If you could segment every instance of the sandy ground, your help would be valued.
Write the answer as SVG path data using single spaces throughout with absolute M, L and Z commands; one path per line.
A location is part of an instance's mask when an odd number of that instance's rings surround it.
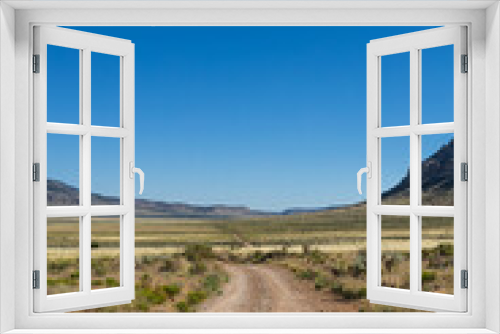
M 224 270 L 229 274 L 230 280 L 224 287 L 223 294 L 209 299 L 198 308 L 198 312 L 342 312 L 357 311 L 359 304 L 338 299 L 331 293 L 314 290 L 314 285 L 298 280 L 286 269 L 263 264 L 224 264 Z

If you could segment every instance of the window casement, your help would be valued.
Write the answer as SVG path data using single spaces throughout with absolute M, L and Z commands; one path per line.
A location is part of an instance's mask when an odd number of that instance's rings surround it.
M 374 303 L 428 310 L 463 312 L 467 311 L 467 290 L 463 288 L 461 282 L 463 271 L 467 270 L 467 182 L 462 180 L 461 169 L 462 164 L 467 163 L 467 70 L 462 63 L 467 56 L 466 39 L 466 27 L 454 26 L 434 29 L 371 41 L 367 47 L 367 162 L 369 170 L 367 180 L 367 298 Z M 421 116 L 427 112 L 422 106 L 422 93 L 426 83 L 422 79 L 423 55 L 427 49 L 452 46 L 453 78 L 453 121 L 445 123 L 424 123 Z M 434 217 L 447 217 L 453 221 L 453 246 L 454 262 L 448 265 L 453 271 L 453 290 L 452 294 L 424 291 L 422 283 L 424 279 L 422 268 L 423 236 L 423 225 Z M 452 134 L 454 138 L 453 153 L 453 203 L 433 205 L 424 199 L 422 180 L 422 162 L 423 142 L 425 137 L 440 134 Z M 409 125 L 385 127 L 383 122 L 384 112 L 382 98 L 384 68 L 382 64 L 384 57 L 409 52 L 409 88 L 410 104 L 407 110 L 403 108 L 400 112 L 409 114 Z M 409 202 L 399 203 L 386 203 L 382 197 L 383 153 L 385 140 L 396 137 L 402 138 L 409 144 L 409 177 L 410 181 Z M 384 251 L 384 219 L 395 221 L 399 224 L 407 224 L 409 243 L 406 247 L 410 260 L 409 272 L 410 280 L 409 287 L 391 287 L 382 285 L 382 258 Z M 408 274 L 402 272 L 398 275 Z
M 134 272 L 134 223 L 135 219 L 134 202 L 134 118 L 134 45 L 130 41 L 60 28 L 39 26 L 34 28 L 34 60 L 33 64 L 34 80 L 34 161 L 37 167 L 37 180 L 34 184 L 34 273 L 38 281 L 34 290 L 34 312 L 63 312 L 131 302 L 135 295 Z M 79 124 L 68 124 L 47 122 L 47 70 L 48 45 L 76 50 L 79 54 Z M 79 243 L 79 272 L 75 274 L 79 280 L 79 290 L 66 293 L 48 295 L 47 282 L 47 220 L 56 217 L 72 218 L 78 226 Z M 47 206 L 47 136 L 53 134 L 77 137 L 80 145 L 74 149 L 79 151 L 79 199 L 77 205 L 67 206 Z M 92 114 L 91 105 L 91 59 L 93 52 L 117 56 L 120 60 L 120 118 L 118 127 L 95 126 L 91 121 Z M 91 229 L 93 216 L 106 217 L 119 217 L 120 261 L 119 286 L 105 289 L 92 290 L 91 285 L 92 275 Z M 120 173 L 120 196 L 118 205 L 96 205 L 92 203 L 91 192 L 92 167 L 91 167 L 92 139 L 104 137 L 119 139 L 120 169 L 114 172 Z

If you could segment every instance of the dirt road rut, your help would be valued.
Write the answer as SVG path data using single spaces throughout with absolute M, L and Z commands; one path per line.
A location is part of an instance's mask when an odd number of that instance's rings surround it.
M 295 279 L 291 273 L 285 269 L 267 265 L 237 264 L 224 264 L 224 270 L 230 275 L 230 281 L 224 286 L 223 294 L 208 300 L 200 306 L 198 311 L 205 312 L 304 312 L 341 311 L 345 311 L 345 305 L 339 305 L 332 294 L 316 291 L 311 285 Z

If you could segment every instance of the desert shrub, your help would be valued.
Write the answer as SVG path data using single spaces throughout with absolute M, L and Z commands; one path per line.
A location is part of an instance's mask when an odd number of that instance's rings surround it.
M 454 246 L 451 244 L 440 244 L 437 248 L 440 256 L 453 256 L 454 254 Z
M 78 260 L 68 259 L 59 259 L 51 261 L 49 259 L 48 263 L 48 267 L 50 271 L 62 271 L 72 266 L 77 265 L 78 265 Z
M 251 255 L 250 262 L 255 263 L 261 263 L 266 261 L 266 255 L 262 251 L 258 250 Z
M 77 285 L 80 283 L 76 280 L 72 280 L 67 278 L 47 278 L 47 285 L 50 286 L 60 287 L 61 286 L 72 286 Z
M 120 285 L 120 283 L 115 279 L 111 277 L 107 277 L 105 280 L 106 284 L 106 287 L 110 288 L 113 287 L 119 287 Z
M 423 251 L 423 259 L 428 261 L 429 265 L 429 268 L 436 269 L 440 269 L 449 267 L 453 265 L 453 245 L 449 244 L 442 244 L 432 249 L 428 249 Z
M 340 293 L 344 299 L 361 299 L 366 298 L 366 288 L 354 289 L 356 288 L 345 288 L 345 286 L 342 290 L 342 292 Z
M 349 270 L 352 274 L 352 276 L 357 277 L 358 277 L 363 274 L 366 274 L 366 251 L 360 251 L 356 257 L 355 261 L 354 259 L 354 263 L 349 269 Z
M 158 289 L 159 290 L 153 290 L 148 287 L 143 287 L 143 288 L 136 291 L 137 297 L 137 298 L 142 300 L 143 302 L 144 298 L 148 303 L 156 305 L 163 304 L 166 300 L 166 295 L 162 293 L 162 291 Z
M 207 268 L 205 264 L 199 261 L 196 261 L 191 265 L 189 269 L 189 273 L 193 275 L 202 274 L 206 272 L 207 270 Z
M 313 264 L 324 264 L 326 260 L 326 255 L 322 253 L 318 250 L 312 250 L 314 251 L 310 252 L 308 257 Z
M 330 288 L 332 292 L 338 294 L 342 294 L 343 288 L 342 283 L 341 285 L 338 281 L 334 281 L 331 286 L 331 288 Z
M 435 272 L 427 271 L 423 271 L 422 274 L 422 282 L 427 282 L 436 280 L 436 274 Z
M 201 244 L 195 244 L 191 245 L 188 245 L 185 247 L 184 254 L 186 258 L 190 261 L 199 261 L 203 259 L 209 259 L 214 258 L 214 254 L 212 249 L 210 246 Z
M 312 280 L 316 278 L 318 273 L 310 269 L 305 269 L 307 270 L 298 270 L 296 274 L 298 278 L 308 280 Z
M 220 289 L 221 281 L 220 277 L 217 275 L 213 274 L 206 277 L 204 281 L 204 288 L 209 291 L 217 291 Z
M 149 310 L 149 306 L 148 302 L 138 302 L 136 305 L 137 309 L 142 312 L 148 312 Z
M 315 278 L 315 289 L 317 290 L 321 290 L 327 286 L 328 284 L 328 280 L 326 278 L 319 276 Z
M 103 259 L 94 259 L 96 260 L 91 260 L 91 264 L 92 270 L 96 277 L 97 276 L 104 276 L 106 273 L 108 269 L 108 267 L 106 261 Z
M 344 259 L 338 258 L 334 263 L 331 269 L 331 271 L 334 275 L 339 276 L 346 276 L 349 270 L 349 264 Z
M 104 281 L 100 280 L 92 280 L 91 283 L 92 286 L 100 286 L 104 285 Z
M 158 269 L 158 272 L 176 272 L 178 269 L 179 271 L 180 266 L 178 261 L 171 259 L 166 259 L 163 263 Z
M 207 293 L 204 291 L 192 291 L 187 294 L 187 302 L 190 306 L 198 304 L 207 298 Z
M 184 301 L 182 301 L 175 304 L 176 307 L 179 312 L 187 312 L 189 311 L 189 307 L 187 303 Z
M 166 285 L 162 287 L 163 291 L 166 293 L 167 297 L 171 299 L 175 297 L 176 295 L 180 293 L 181 289 L 179 285 L 175 284 L 169 284 L 171 285 Z

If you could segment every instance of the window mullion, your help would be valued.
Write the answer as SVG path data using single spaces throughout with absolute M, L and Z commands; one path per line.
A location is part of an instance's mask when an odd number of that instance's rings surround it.
M 82 243 L 80 244 L 81 260 L 81 279 L 84 292 L 90 293 L 91 289 L 91 215 L 89 211 L 82 219 Z M 82 110 L 81 114 L 82 120 L 82 126 L 91 127 L 91 51 L 88 49 L 84 49 L 81 70 L 81 79 L 82 85 L 81 92 Z M 86 208 L 91 206 L 91 135 L 89 131 L 85 135 L 81 136 L 82 143 L 81 154 L 81 172 L 82 186 L 80 187 L 82 194 L 83 204 Z
M 421 191 L 420 180 L 420 167 L 421 163 L 420 150 L 420 136 L 413 132 L 420 122 L 420 113 L 419 109 L 420 105 L 420 58 L 418 49 L 412 49 L 410 52 L 410 126 L 412 130 L 410 134 L 410 205 L 411 209 L 410 220 L 410 290 L 413 294 L 418 291 L 420 266 L 419 255 L 419 218 L 412 210 L 420 204 Z

